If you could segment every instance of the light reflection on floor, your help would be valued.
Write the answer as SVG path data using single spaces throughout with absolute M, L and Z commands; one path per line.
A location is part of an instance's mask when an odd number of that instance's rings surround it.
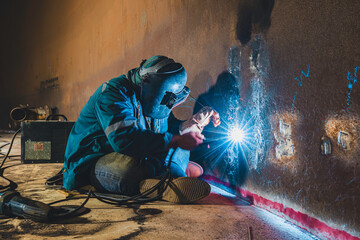
M 266 210 L 250 204 L 246 201 L 240 198 L 234 194 L 226 191 L 218 187 L 211 184 L 211 189 L 212 193 L 220 194 L 228 199 L 236 205 L 249 205 L 253 209 L 252 213 L 263 221 L 268 225 L 276 229 L 280 232 L 285 232 L 293 236 L 291 239 L 312 240 L 319 240 L 321 239 L 315 236 L 303 229 L 284 219 Z
M 275 227 L 282 231 L 285 231 L 291 233 L 301 240 L 319 240 L 321 239 L 315 236 L 303 229 L 280 217 L 268 211 L 255 206 L 253 206 L 256 210 L 255 212 L 257 216 L 264 220 L 268 225 Z

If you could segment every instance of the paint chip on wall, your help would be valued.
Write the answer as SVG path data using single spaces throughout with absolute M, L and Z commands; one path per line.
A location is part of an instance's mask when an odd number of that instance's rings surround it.
M 339 113 L 337 114 L 333 114 L 328 117 L 325 122 L 325 130 L 326 134 L 334 144 L 333 145 L 333 154 L 338 159 L 344 162 L 352 164 L 357 164 L 360 151 L 359 139 L 360 133 L 360 116 L 353 114 L 349 114 Z
M 343 131 L 339 131 L 338 136 L 338 144 L 344 149 L 348 149 L 350 148 L 351 138 L 350 134 L 347 132 Z
M 291 138 L 291 125 L 286 123 L 285 123 L 283 119 L 280 119 L 279 124 L 279 133 L 277 134 L 276 132 L 274 133 L 275 137 L 278 142 L 278 144 L 276 147 L 276 159 L 280 159 L 284 157 L 289 157 L 295 154 L 295 148 L 293 142 Z

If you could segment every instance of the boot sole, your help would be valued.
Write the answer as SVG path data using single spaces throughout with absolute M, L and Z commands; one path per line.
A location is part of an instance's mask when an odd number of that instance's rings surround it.
M 210 185 L 204 181 L 196 178 L 188 177 L 180 177 L 172 180 L 167 188 L 163 193 L 162 200 L 168 201 L 174 203 L 191 203 L 201 199 L 209 195 L 211 190 Z M 155 185 L 161 180 L 157 179 L 146 179 L 140 183 L 140 192 L 142 193 L 151 188 Z M 149 197 L 154 197 L 158 195 L 158 190 L 149 195 Z

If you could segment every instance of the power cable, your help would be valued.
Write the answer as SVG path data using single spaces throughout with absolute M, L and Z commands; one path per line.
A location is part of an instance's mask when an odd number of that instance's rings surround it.
M 89 191 L 87 199 L 83 202 L 87 202 L 91 195 L 100 201 L 108 204 L 115 205 L 123 205 L 138 204 L 142 204 L 160 199 L 163 193 L 169 185 L 171 181 L 171 175 L 170 168 L 172 160 L 174 154 L 176 149 L 175 149 L 171 155 L 168 162 L 166 174 L 161 178 L 157 184 L 142 193 L 137 194 L 133 196 L 117 195 L 111 194 L 112 196 L 102 193 L 96 193 Z M 84 197 L 71 197 L 66 199 L 58 200 L 47 204 L 52 205 L 56 203 L 68 201 L 72 200 L 86 198 Z M 153 197 L 146 197 L 157 190 L 159 190 L 157 195 Z
M 21 128 L 17 130 L 14 134 L 10 143 L 10 145 L 6 155 L 3 159 L 1 164 L 0 165 L 0 169 L 1 169 L 9 155 L 12 148 L 12 146 L 14 142 L 16 136 L 21 130 Z
M 1 186 L 0 184 L 0 189 L 2 193 L 4 191 L 4 189 L 8 190 L 13 188 L 14 190 L 17 185 L 16 184 L 12 184 L 12 181 L 8 179 L 3 176 L 3 170 L 2 168 L 4 164 L 9 157 L 10 152 L 12 148 L 16 135 L 20 132 L 21 128 L 20 127 L 14 134 L 10 143 L 4 144 L 6 145 L 0 146 L 2 147 L 6 146 L 10 144 L 9 148 L 5 156 L 2 160 L 2 161 L 0 165 L 0 177 L 10 182 L 7 186 Z
M 142 204 L 160 199 L 162 195 L 169 185 L 171 181 L 171 175 L 170 168 L 173 156 L 176 150 L 175 148 L 169 159 L 166 169 L 166 173 L 159 181 L 159 182 L 149 189 L 141 193 L 137 194 L 133 196 L 117 195 L 112 194 L 112 195 L 101 193 L 94 193 L 93 191 L 89 190 L 87 197 L 82 196 L 80 197 L 72 197 L 56 201 L 46 204 L 49 207 L 57 203 L 78 199 L 86 198 L 84 202 L 79 206 L 67 212 L 65 207 L 55 208 L 57 207 L 52 207 L 51 214 L 51 220 L 53 220 L 70 217 L 75 215 L 79 210 L 84 208 L 89 199 L 93 197 L 97 199 L 102 202 L 113 205 L 121 205 Z M 4 144 L 1 148 L 10 144 L 9 148 L 7 152 L 0 165 L 0 177 L 4 178 L 10 182 L 10 184 L 6 186 L 0 186 L 0 190 L 7 189 L 0 192 L 6 194 L 6 191 L 15 189 L 13 182 L 3 176 L 3 166 L 8 158 L 14 142 L 16 135 L 20 132 L 21 128 L 14 133 L 14 134 L 10 143 Z M 58 182 L 59 178 L 60 172 L 55 176 L 55 179 L 50 178 L 52 181 L 57 180 Z M 157 195 L 153 197 L 147 197 L 151 194 L 156 191 L 158 191 Z

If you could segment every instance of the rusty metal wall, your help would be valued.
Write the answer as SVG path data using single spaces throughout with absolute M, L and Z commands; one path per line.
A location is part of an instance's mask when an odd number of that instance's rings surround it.
M 231 46 L 241 53 L 239 58 L 242 82 L 242 99 L 255 127 L 263 134 L 254 137 L 255 146 L 248 155 L 249 177 L 244 187 L 267 198 L 308 214 L 323 221 L 336 228 L 360 235 L 360 210 L 357 204 L 360 200 L 359 151 L 360 104 L 358 74 L 360 63 L 360 48 L 358 44 L 360 37 L 359 13 L 360 3 L 356 1 L 290 1 L 276 0 L 271 16 L 271 24 L 267 31 L 256 25 L 247 45 L 241 46 L 239 39 L 242 18 L 238 15 L 247 13 L 247 1 L 197 0 L 158 0 L 75 0 L 30 1 L 19 1 L 6 5 L 6 11 L 1 11 L 0 70 L 1 95 L 0 100 L 1 128 L 7 127 L 9 110 L 21 103 L 57 106 L 70 120 L 75 120 L 89 97 L 102 82 L 119 75 L 136 66 L 144 59 L 156 54 L 167 55 L 183 63 L 188 73 L 188 84 L 195 98 L 207 91 L 215 82 L 218 74 L 232 66 L 228 61 Z M 191 115 L 194 101 L 189 101 L 175 112 L 179 118 L 185 119 Z M 321 147 L 328 140 L 332 145 L 331 154 L 321 155 Z M 253 61 L 254 51 L 259 51 L 257 63 Z M 260 0 L 249 1 L 261 4 Z

